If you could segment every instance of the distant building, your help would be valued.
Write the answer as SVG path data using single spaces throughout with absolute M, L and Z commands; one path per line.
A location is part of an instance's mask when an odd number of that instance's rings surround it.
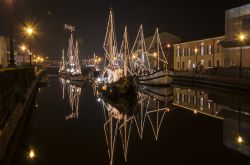
M 159 34 L 163 50 L 168 62 L 168 68 L 173 69 L 174 61 L 174 51 L 173 44 L 178 43 L 180 42 L 180 38 L 172 34 L 165 32 L 163 32 Z M 153 39 L 153 36 L 150 37 L 146 38 L 145 39 L 146 46 L 148 49 Z M 153 52 L 153 51 L 157 51 L 156 48 L 156 44 L 152 44 L 154 45 L 150 51 Z
M 240 54 L 241 44 L 242 46 L 242 66 L 245 67 L 250 67 L 250 4 L 249 4 L 242 6 L 228 10 L 225 13 L 225 40 L 221 43 L 224 48 L 225 46 L 225 65 L 226 67 L 235 66 L 239 66 L 240 64 Z M 240 42 L 239 37 L 242 33 L 245 37 L 245 39 L 243 43 Z
M 199 71 L 213 67 L 225 66 L 224 65 L 224 49 L 219 43 L 226 37 L 222 36 L 221 37 L 217 37 L 200 40 L 175 44 L 174 45 L 174 70 L 185 71 L 192 71 L 196 70 L 196 66 L 198 70 Z
M 9 47 L 10 49 L 9 43 L 9 39 L 3 36 L 0 36 L 0 67 L 6 67 L 8 65 L 9 55 Z

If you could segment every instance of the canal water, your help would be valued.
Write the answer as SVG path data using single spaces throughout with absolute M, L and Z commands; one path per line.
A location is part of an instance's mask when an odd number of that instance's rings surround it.
M 26 126 L 13 158 L 13 164 L 35 164 L 50 165 L 60 164 L 123 165 L 134 165 L 191 164 L 250 164 L 250 98 L 246 95 L 225 91 L 192 87 L 177 86 L 166 88 L 157 88 L 141 86 L 138 89 L 136 98 L 131 99 L 115 98 L 114 100 L 103 97 L 100 93 L 97 98 L 95 89 L 91 83 L 73 85 L 64 80 L 49 74 L 46 78 L 50 83 L 50 88 L 39 88 L 32 115 L 28 118 Z

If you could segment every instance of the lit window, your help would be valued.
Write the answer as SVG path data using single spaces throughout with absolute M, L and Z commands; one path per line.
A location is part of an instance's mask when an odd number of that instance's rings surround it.
M 204 53 L 205 49 L 204 51 L 204 45 L 201 45 L 201 55 L 204 55 L 205 51 Z
M 189 59 L 188 64 L 188 68 L 189 70 L 192 69 L 191 59 L 190 61 Z
M 202 58 L 201 63 L 202 67 L 204 64 L 204 60 Z
M 208 54 L 212 54 L 212 45 L 209 45 L 208 48 Z

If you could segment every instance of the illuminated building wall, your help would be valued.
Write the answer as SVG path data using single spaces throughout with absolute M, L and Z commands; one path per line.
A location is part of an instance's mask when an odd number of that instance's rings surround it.
M 220 37 L 218 37 L 201 40 L 194 41 L 177 44 L 174 45 L 174 70 L 190 71 L 194 71 L 197 68 L 199 71 L 213 67 L 224 66 L 224 48 L 218 43 L 223 40 L 224 40 L 224 36 Z

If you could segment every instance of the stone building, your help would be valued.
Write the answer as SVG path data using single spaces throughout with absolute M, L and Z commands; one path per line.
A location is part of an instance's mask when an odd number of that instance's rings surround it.
M 221 37 L 217 37 L 200 40 L 175 44 L 174 45 L 174 70 L 189 71 L 199 70 L 199 71 L 213 67 L 224 66 L 224 50 L 223 48 L 219 43 L 226 37 L 222 36 Z

